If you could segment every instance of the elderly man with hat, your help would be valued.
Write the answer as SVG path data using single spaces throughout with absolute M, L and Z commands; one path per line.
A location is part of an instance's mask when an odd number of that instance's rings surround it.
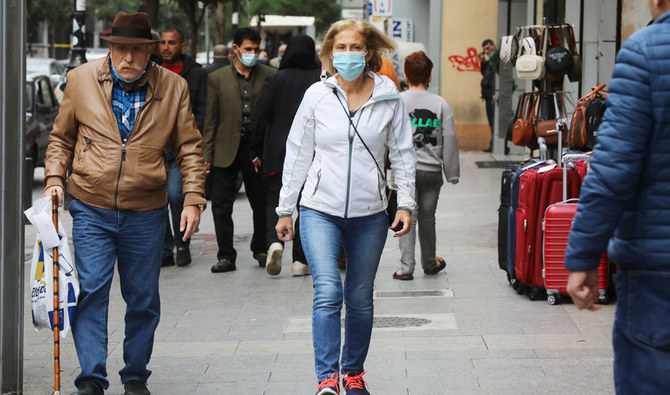
M 159 279 L 166 215 L 166 153 L 168 146 L 173 147 L 182 175 L 185 200 L 181 218 L 185 240 L 196 231 L 205 204 L 204 191 L 205 168 L 201 150 L 202 140 L 191 109 L 188 85 L 180 76 L 148 61 L 156 40 L 152 38 L 149 18 L 146 13 L 130 14 L 121 11 L 114 20 L 111 34 L 102 36 L 108 43 L 110 53 L 107 57 L 78 67 L 69 72 L 67 88 L 50 139 L 45 167 L 45 196 L 55 190 L 61 203 L 68 166 L 74 170 L 67 183 L 67 191 L 73 198 L 69 208 L 73 221 L 72 231 L 76 264 L 81 291 L 72 330 L 81 370 L 75 381 L 78 395 L 101 395 L 109 385 L 106 369 L 107 347 L 107 320 L 110 289 L 116 263 L 126 308 L 123 353 L 125 365 L 119 373 L 127 395 L 149 394 L 146 383 L 152 371 L 146 369 L 151 356 L 155 330 L 160 319 Z

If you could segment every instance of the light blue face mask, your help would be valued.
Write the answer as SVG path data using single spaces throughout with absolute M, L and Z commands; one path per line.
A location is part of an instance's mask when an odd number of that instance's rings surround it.
M 333 65 L 341 76 L 347 81 L 351 81 L 359 77 L 365 68 L 366 64 L 366 58 L 367 52 L 362 52 L 347 51 L 343 52 L 333 52 Z
M 133 83 L 139 80 L 145 73 L 145 71 L 141 71 L 143 72 L 137 77 L 133 79 L 126 79 L 120 76 L 116 70 L 115 69 L 113 65 L 111 65 L 111 70 L 115 78 L 129 84 Z
M 252 54 L 242 53 L 241 57 L 238 56 L 239 60 L 240 58 L 241 63 L 247 67 L 253 67 L 256 63 L 258 59 L 258 55 L 254 54 Z

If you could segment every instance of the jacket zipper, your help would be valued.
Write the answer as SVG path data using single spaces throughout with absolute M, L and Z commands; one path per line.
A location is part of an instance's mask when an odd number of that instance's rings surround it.
M 115 195 L 114 202 L 115 210 L 118 210 L 118 195 L 120 183 L 121 176 L 123 167 L 123 163 L 126 157 L 127 139 L 123 139 L 122 141 L 121 160 L 119 166 L 119 170 L 116 183 L 115 190 Z M 146 98 L 145 101 L 138 111 L 136 115 L 134 124 L 133 129 L 139 124 L 141 114 L 153 97 L 153 90 L 150 85 L 148 85 Z M 149 90 L 152 90 L 151 94 L 149 94 Z M 117 129 L 118 132 L 118 126 Z
M 125 161 L 126 153 L 126 145 L 127 139 L 124 139 L 122 143 L 121 160 L 120 162 L 115 191 L 115 209 L 118 209 L 118 195 L 120 182 L 121 174 L 122 174 L 123 162 Z
M 84 137 L 85 141 L 85 146 L 82 152 L 86 152 L 90 145 L 92 141 L 89 137 Z
M 316 193 L 318 189 L 320 183 L 321 175 L 321 169 L 320 169 L 317 174 L 317 181 L 313 191 L 312 195 L 313 197 Z
M 348 211 L 350 199 L 351 177 L 352 166 L 353 156 L 353 144 L 356 135 L 354 130 L 352 134 L 352 127 L 350 121 L 348 130 L 349 136 L 349 155 L 347 181 L 347 191 L 345 203 L 345 209 L 344 218 L 348 218 Z M 364 105 L 356 112 L 359 114 L 358 119 L 356 122 L 356 127 L 358 127 L 365 105 Z

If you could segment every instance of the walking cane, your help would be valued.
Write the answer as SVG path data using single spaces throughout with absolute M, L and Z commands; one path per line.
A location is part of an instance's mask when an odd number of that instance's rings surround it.
M 53 305 L 54 345 L 54 395 L 60 395 L 60 315 L 59 292 L 59 270 L 58 255 L 59 257 L 58 247 L 53 247 Z M 52 208 L 52 220 L 57 233 L 58 231 L 58 198 L 57 193 L 54 189 L 51 194 Z

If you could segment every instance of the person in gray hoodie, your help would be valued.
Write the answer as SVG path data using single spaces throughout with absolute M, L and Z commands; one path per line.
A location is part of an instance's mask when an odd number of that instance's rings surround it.
M 425 274 L 435 275 L 446 267 L 444 259 L 436 256 L 436 243 L 435 216 L 440 190 L 443 184 L 442 173 L 450 184 L 458 183 L 460 174 L 458 145 L 452 112 L 445 99 L 427 91 L 431 78 L 432 62 L 423 51 L 417 51 L 407 56 L 404 65 L 405 78 L 410 90 L 400 93 L 409 114 L 413 131 L 413 141 L 417 156 L 415 200 L 418 206 L 412 217 L 417 219 L 422 267 Z M 417 225 L 413 225 L 409 233 L 399 238 L 401 253 L 400 268 L 392 275 L 395 280 L 412 280 L 415 266 L 415 245 Z

